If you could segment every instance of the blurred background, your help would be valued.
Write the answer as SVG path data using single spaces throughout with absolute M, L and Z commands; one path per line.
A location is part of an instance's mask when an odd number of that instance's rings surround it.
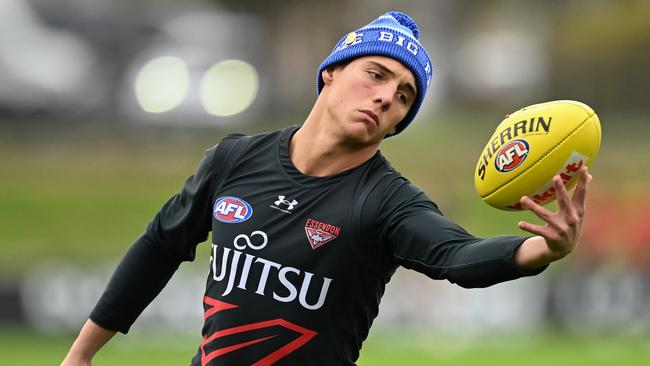
M 257 133 L 303 122 L 316 98 L 316 68 L 342 36 L 392 9 L 407 12 L 415 19 L 434 66 L 434 79 L 417 119 L 400 137 L 387 140 L 381 149 L 397 169 L 428 193 L 447 216 L 476 235 L 518 234 L 517 221 L 537 219 L 526 213 L 501 212 L 484 204 L 473 189 L 474 166 L 483 146 L 504 115 L 526 105 L 557 99 L 575 99 L 591 105 L 601 118 L 603 138 L 600 154 L 591 171 L 594 176 L 581 247 L 569 258 L 553 265 L 540 276 L 470 291 L 401 268 L 389 284 L 377 319 L 363 350 L 359 364 L 479 365 L 650 365 L 650 208 L 649 123 L 650 2 L 642 0 L 498 1 L 411 0 L 249 1 L 221 0 L 156 1 L 94 0 L 1 0 L 0 9 L 0 357 L 3 364 L 58 364 L 100 295 L 117 262 L 160 207 L 193 172 L 204 151 L 229 132 Z M 195 262 L 184 264 L 165 290 L 144 313 L 127 336 L 118 336 L 96 358 L 97 365 L 187 364 L 198 346 L 202 319 L 201 296 L 209 262 L 209 246 L 203 244 Z

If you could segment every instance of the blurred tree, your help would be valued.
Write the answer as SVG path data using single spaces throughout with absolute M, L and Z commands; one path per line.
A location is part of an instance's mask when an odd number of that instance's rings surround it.
M 633 111 L 647 110 L 647 87 L 650 83 L 650 73 L 646 71 L 650 55 L 650 1 L 627 0 L 597 2 L 583 7 L 584 1 L 572 7 L 555 7 L 554 24 L 551 29 L 554 34 L 551 46 L 552 58 L 552 68 L 549 92 L 553 98 L 577 98 L 601 107 L 618 110 Z

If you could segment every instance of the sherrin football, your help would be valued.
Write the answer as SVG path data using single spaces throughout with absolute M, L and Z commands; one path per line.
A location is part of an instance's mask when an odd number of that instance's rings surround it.
M 560 175 L 567 189 L 573 188 L 577 182 L 578 169 L 584 165 L 591 166 L 599 150 L 601 139 L 601 128 L 599 118 L 590 107 L 580 102 L 567 100 L 559 100 L 528 106 L 508 115 L 497 127 L 482 151 L 477 163 L 474 180 L 476 190 L 482 199 L 491 206 L 505 210 L 521 210 L 520 198 L 525 195 L 542 205 L 552 202 L 556 197 L 552 179 L 556 175 Z

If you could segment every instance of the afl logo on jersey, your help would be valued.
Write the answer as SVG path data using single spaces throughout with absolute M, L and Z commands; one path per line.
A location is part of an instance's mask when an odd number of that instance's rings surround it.
M 495 158 L 495 163 L 496 169 L 500 172 L 508 172 L 513 170 L 523 163 L 529 154 L 529 145 L 527 141 L 523 139 L 516 139 L 509 142 L 499 150 Z
M 233 196 L 226 196 L 216 199 L 213 209 L 213 215 L 215 219 L 225 223 L 240 223 L 249 219 L 253 213 L 252 207 L 244 200 Z

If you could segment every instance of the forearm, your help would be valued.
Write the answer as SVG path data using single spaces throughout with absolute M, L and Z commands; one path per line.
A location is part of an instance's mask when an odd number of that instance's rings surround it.
M 558 254 L 553 253 L 549 248 L 544 238 L 540 236 L 534 236 L 525 240 L 519 247 L 515 253 L 515 262 L 517 266 L 523 270 L 532 270 L 546 266 L 552 262 L 561 258 Z
M 536 275 L 544 270 L 545 266 L 530 268 L 524 268 L 517 265 L 515 261 L 515 254 L 526 239 L 513 236 L 498 236 L 493 238 L 482 239 L 462 246 L 456 251 L 450 260 L 446 272 L 446 278 L 452 282 L 466 288 L 487 287 L 499 283 L 516 279 L 522 277 Z
M 82 328 L 77 338 L 74 342 L 62 363 L 61 366 L 86 365 L 90 365 L 90 363 L 95 354 L 115 335 L 116 331 L 106 329 L 99 326 L 89 319 Z
M 524 269 L 515 264 L 515 253 L 518 247 L 524 244 L 525 238 L 510 236 L 500 236 L 485 239 L 473 238 L 459 239 L 442 243 L 438 248 L 434 245 L 416 244 L 412 245 L 404 243 L 400 248 L 400 252 L 395 254 L 399 264 L 407 268 L 416 270 L 434 279 L 446 279 L 453 283 L 466 288 L 487 287 L 502 282 L 526 276 L 536 275 L 543 271 L 544 267 L 533 269 Z

